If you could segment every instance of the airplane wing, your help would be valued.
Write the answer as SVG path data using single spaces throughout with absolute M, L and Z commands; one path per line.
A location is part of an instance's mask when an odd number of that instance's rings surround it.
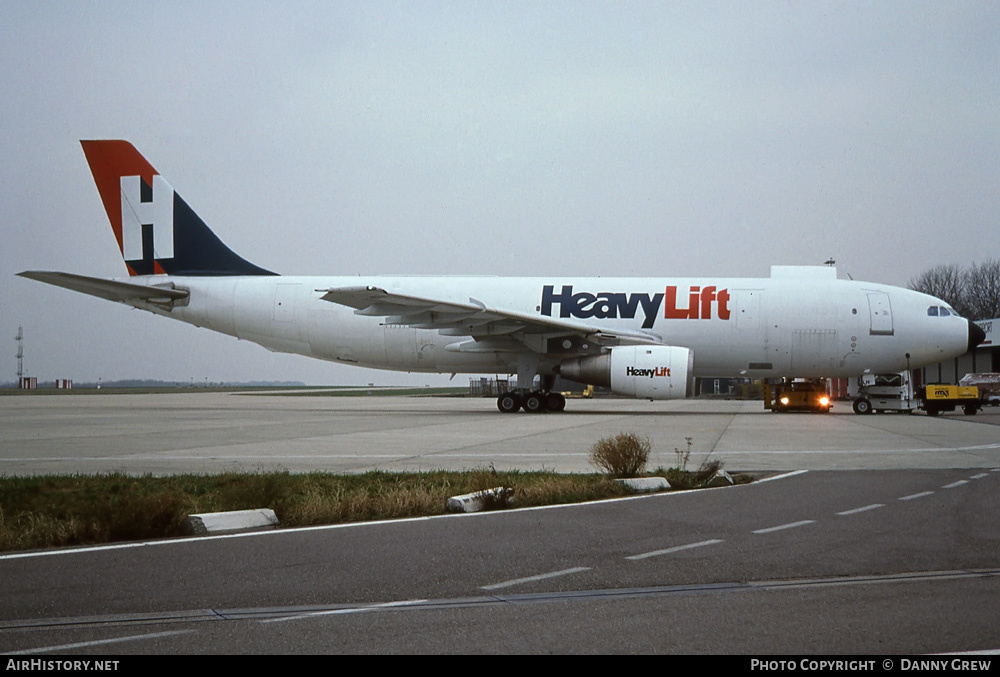
M 445 336 L 471 337 L 473 341 L 453 344 L 449 350 L 477 352 L 499 350 L 519 351 L 525 346 L 539 353 L 553 352 L 549 340 L 572 337 L 592 342 L 594 346 L 633 345 L 663 345 L 662 337 L 646 332 L 601 329 L 582 323 L 489 307 L 481 301 L 470 297 L 467 303 L 393 293 L 379 287 L 359 286 L 315 290 L 323 293 L 322 300 L 354 308 L 357 315 L 384 317 L 387 324 L 434 330 Z M 555 352 L 566 353 L 590 352 L 585 343 L 580 351 L 578 341 L 571 341 Z
M 56 271 L 25 271 L 17 274 L 19 276 L 62 287 L 112 301 L 126 303 L 141 301 L 156 304 L 171 304 L 189 297 L 189 291 L 163 286 L 151 286 L 90 277 Z

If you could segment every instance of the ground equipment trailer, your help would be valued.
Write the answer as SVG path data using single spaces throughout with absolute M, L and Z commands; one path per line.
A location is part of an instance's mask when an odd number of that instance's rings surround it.
M 983 406 L 1000 406 L 1000 373 L 992 372 L 986 372 L 982 373 L 974 373 L 966 374 L 959 382 L 959 386 L 974 386 L 978 388 L 980 401 Z
M 941 384 L 929 384 L 918 389 L 917 395 L 921 402 L 920 408 L 925 410 L 929 416 L 936 416 L 943 412 L 951 412 L 960 406 L 966 415 L 974 415 L 981 409 L 982 405 L 977 387 Z

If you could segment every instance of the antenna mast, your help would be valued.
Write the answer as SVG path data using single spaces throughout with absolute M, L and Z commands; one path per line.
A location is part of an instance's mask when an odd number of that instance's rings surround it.
M 23 327 L 19 325 L 17 334 L 15 338 L 17 345 L 17 351 L 16 355 L 17 359 L 17 373 L 19 384 L 23 376 Z

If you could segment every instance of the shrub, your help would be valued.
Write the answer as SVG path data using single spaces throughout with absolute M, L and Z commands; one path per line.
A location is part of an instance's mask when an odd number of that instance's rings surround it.
M 633 433 L 620 433 L 612 437 L 600 439 L 591 449 L 590 454 L 591 463 L 608 474 L 612 478 L 634 477 L 644 472 L 646 467 L 651 450 L 651 443 L 648 437 L 640 436 Z

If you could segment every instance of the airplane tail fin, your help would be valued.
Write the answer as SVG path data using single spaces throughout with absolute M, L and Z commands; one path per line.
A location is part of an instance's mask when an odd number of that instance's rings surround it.
M 81 143 L 130 276 L 164 274 L 196 276 L 275 275 L 238 256 L 222 242 L 152 166 L 129 142 L 120 140 L 86 140 Z

